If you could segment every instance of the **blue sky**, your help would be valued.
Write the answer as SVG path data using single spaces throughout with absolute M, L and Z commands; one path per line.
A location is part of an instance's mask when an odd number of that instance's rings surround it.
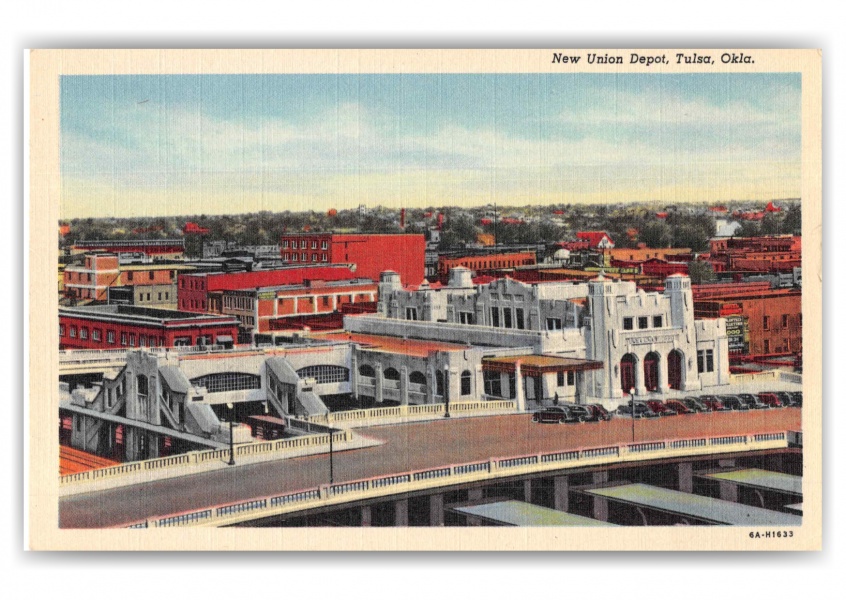
M 116 215 L 222 214 L 266 210 L 321 210 L 380 204 L 391 206 L 474 205 L 496 202 L 507 205 L 658 200 L 668 202 L 798 197 L 800 193 L 801 137 L 801 84 L 799 74 L 460 74 L 328 75 L 202 75 L 64 76 L 61 81 L 62 218 Z

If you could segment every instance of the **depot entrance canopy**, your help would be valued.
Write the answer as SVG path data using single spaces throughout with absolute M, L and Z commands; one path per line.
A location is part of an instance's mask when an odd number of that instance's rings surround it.
M 518 362 L 522 374 L 528 376 L 538 376 L 544 373 L 574 371 L 598 370 L 603 368 L 603 363 L 583 359 L 559 357 L 544 355 L 522 355 L 509 357 L 487 358 L 483 359 L 482 364 L 484 370 L 489 371 L 511 373 L 516 372 Z

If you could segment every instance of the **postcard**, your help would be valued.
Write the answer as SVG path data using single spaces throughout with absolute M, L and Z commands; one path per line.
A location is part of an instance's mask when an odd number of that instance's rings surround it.
M 34 50 L 29 57 L 30 354 L 28 407 L 28 543 L 36 550 L 819 550 L 822 530 L 821 253 L 821 54 L 816 50 L 550 48 L 531 50 Z

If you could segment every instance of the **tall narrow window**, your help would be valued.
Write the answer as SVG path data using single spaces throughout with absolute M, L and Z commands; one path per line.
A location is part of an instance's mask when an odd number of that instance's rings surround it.
M 469 370 L 462 371 L 461 380 L 461 396 L 467 396 L 471 394 L 471 382 L 472 378 Z

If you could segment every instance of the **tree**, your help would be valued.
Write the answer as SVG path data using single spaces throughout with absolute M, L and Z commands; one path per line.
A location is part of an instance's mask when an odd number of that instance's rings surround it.
M 689 263 L 689 276 L 693 284 L 701 284 L 716 281 L 717 277 L 710 263 L 703 261 L 696 260 Z
M 473 219 L 470 215 L 462 214 L 450 215 L 445 222 L 441 240 L 441 248 L 456 248 L 475 242 L 477 231 Z
M 649 248 L 662 248 L 669 247 L 673 241 L 673 233 L 669 225 L 661 221 L 654 221 L 644 225 L 639 234 L 640 241 L 645 243 Z
M 783 224 L 783 229 L 784 233 L 796 235 L 801 235 L 801 205 L 791 205 L 787 210 Z
M 673 232 L 673 237 L 672 246 L 678 248 L 690 248 L 695 252 L 703 251 L 707 249 L 709 240 L 716 234 L 716 227 L 713 219 L 708 215 L 703 215 L 683 216 L 677 214 L 673 214 L 668 218 L 669 224 Z

